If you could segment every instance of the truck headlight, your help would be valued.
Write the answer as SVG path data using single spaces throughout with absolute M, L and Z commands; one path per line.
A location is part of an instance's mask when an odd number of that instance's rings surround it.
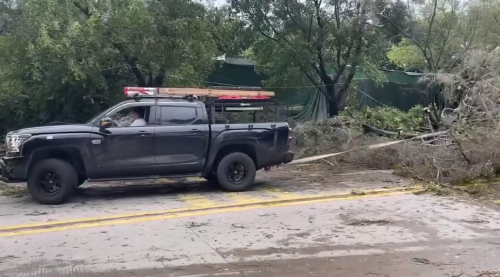
M 9 153 L 20 153 L 23 144 L 27 139 L 31 137 L 31 135 L 29 134 L 22 134 L 18 135 L 14 134 L 12 135 L 7 135 L 6 138 L 6 152 Z

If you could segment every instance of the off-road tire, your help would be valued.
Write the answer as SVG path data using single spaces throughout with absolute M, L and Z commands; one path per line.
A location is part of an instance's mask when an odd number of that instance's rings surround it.
M 219 163 L 217 167 L 217 172 L 216 174 L 219 185 L 223 190 L 234 192 L 243 191 L 253 184 L 256 174 L 256 168 L 253 160 L 247 155 L 243 153 L 239 152 L 235 152 L 227 155 L 222 158 Z M 232 163 L 237 163 L 241 165 L 245 168 L 244 176 L 242 180 L 236 183 L 230 180 L 228 170 Z
M 73 166 L 65 161 L 57 159 L 47 159 L 41 161 L 34 165 L 33 169 L 29 173 L 27 187 L 32 198 L 36 201 L 42 204 L 53 205 L 62 204 L 68 201 L 73 196 L 78 185 L 78 176 Z M 49 171 L 58 175 L 61 181 L 60 188 L 56 193 L 50 194 L 43 190 L 40 185 L 40 180 L 41 176 Z

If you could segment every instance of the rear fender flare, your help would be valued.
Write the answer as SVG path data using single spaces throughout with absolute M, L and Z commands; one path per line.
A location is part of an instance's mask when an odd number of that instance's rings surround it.
M 233 152 L 241 152 L 246 154 L 250 156 L 258 169 L 258 158 L 257 149 L 256 145 L 258 144 L 257 140 L 253 138 L 249 138 L 243 139 L 237 138 L 239 139 L 233 139 L 221 142 L 221 144 L 217 144 L 217 147 L 211 151 L 207 159 L 207 162 L 203 170 L 202 175 L 204 176 L 208 175 L 214 171 L 214 167 L 217 160 L 224 156 L 224 152 L 228 151 L 228 153 Z

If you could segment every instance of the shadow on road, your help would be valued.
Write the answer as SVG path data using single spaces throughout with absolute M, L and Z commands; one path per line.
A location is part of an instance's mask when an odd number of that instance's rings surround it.
M 165 184 L 163 183 L 149 183 L 146 181 L 143 183 L 135 182 L 132 184 L 113 184 L 96 186 L 88 185 L 83 186 L 77 190 L 77 197 L 79 200 L 94 199 L 117 199 L 138 197 L 155 196 L 161 195 L 166 196 L 181 194 L 202 194 L 216 192 L 224 192 L 221 188 L 207 181 L 193 182 L 178 182 Z M 254 191 L 267 184 L 263 182 L 257 182 L 246 191 Z

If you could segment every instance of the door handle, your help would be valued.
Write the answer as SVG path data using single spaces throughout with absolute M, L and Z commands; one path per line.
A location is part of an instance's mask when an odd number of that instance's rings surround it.
M 136 134 L 142 137 L 152 135 L 152 133 L 145 131 L 140 131 Z
M 191 129 L 191 132 L 194 134 L 196 134 L 200 132 L 200 130 L 198 129 Z

